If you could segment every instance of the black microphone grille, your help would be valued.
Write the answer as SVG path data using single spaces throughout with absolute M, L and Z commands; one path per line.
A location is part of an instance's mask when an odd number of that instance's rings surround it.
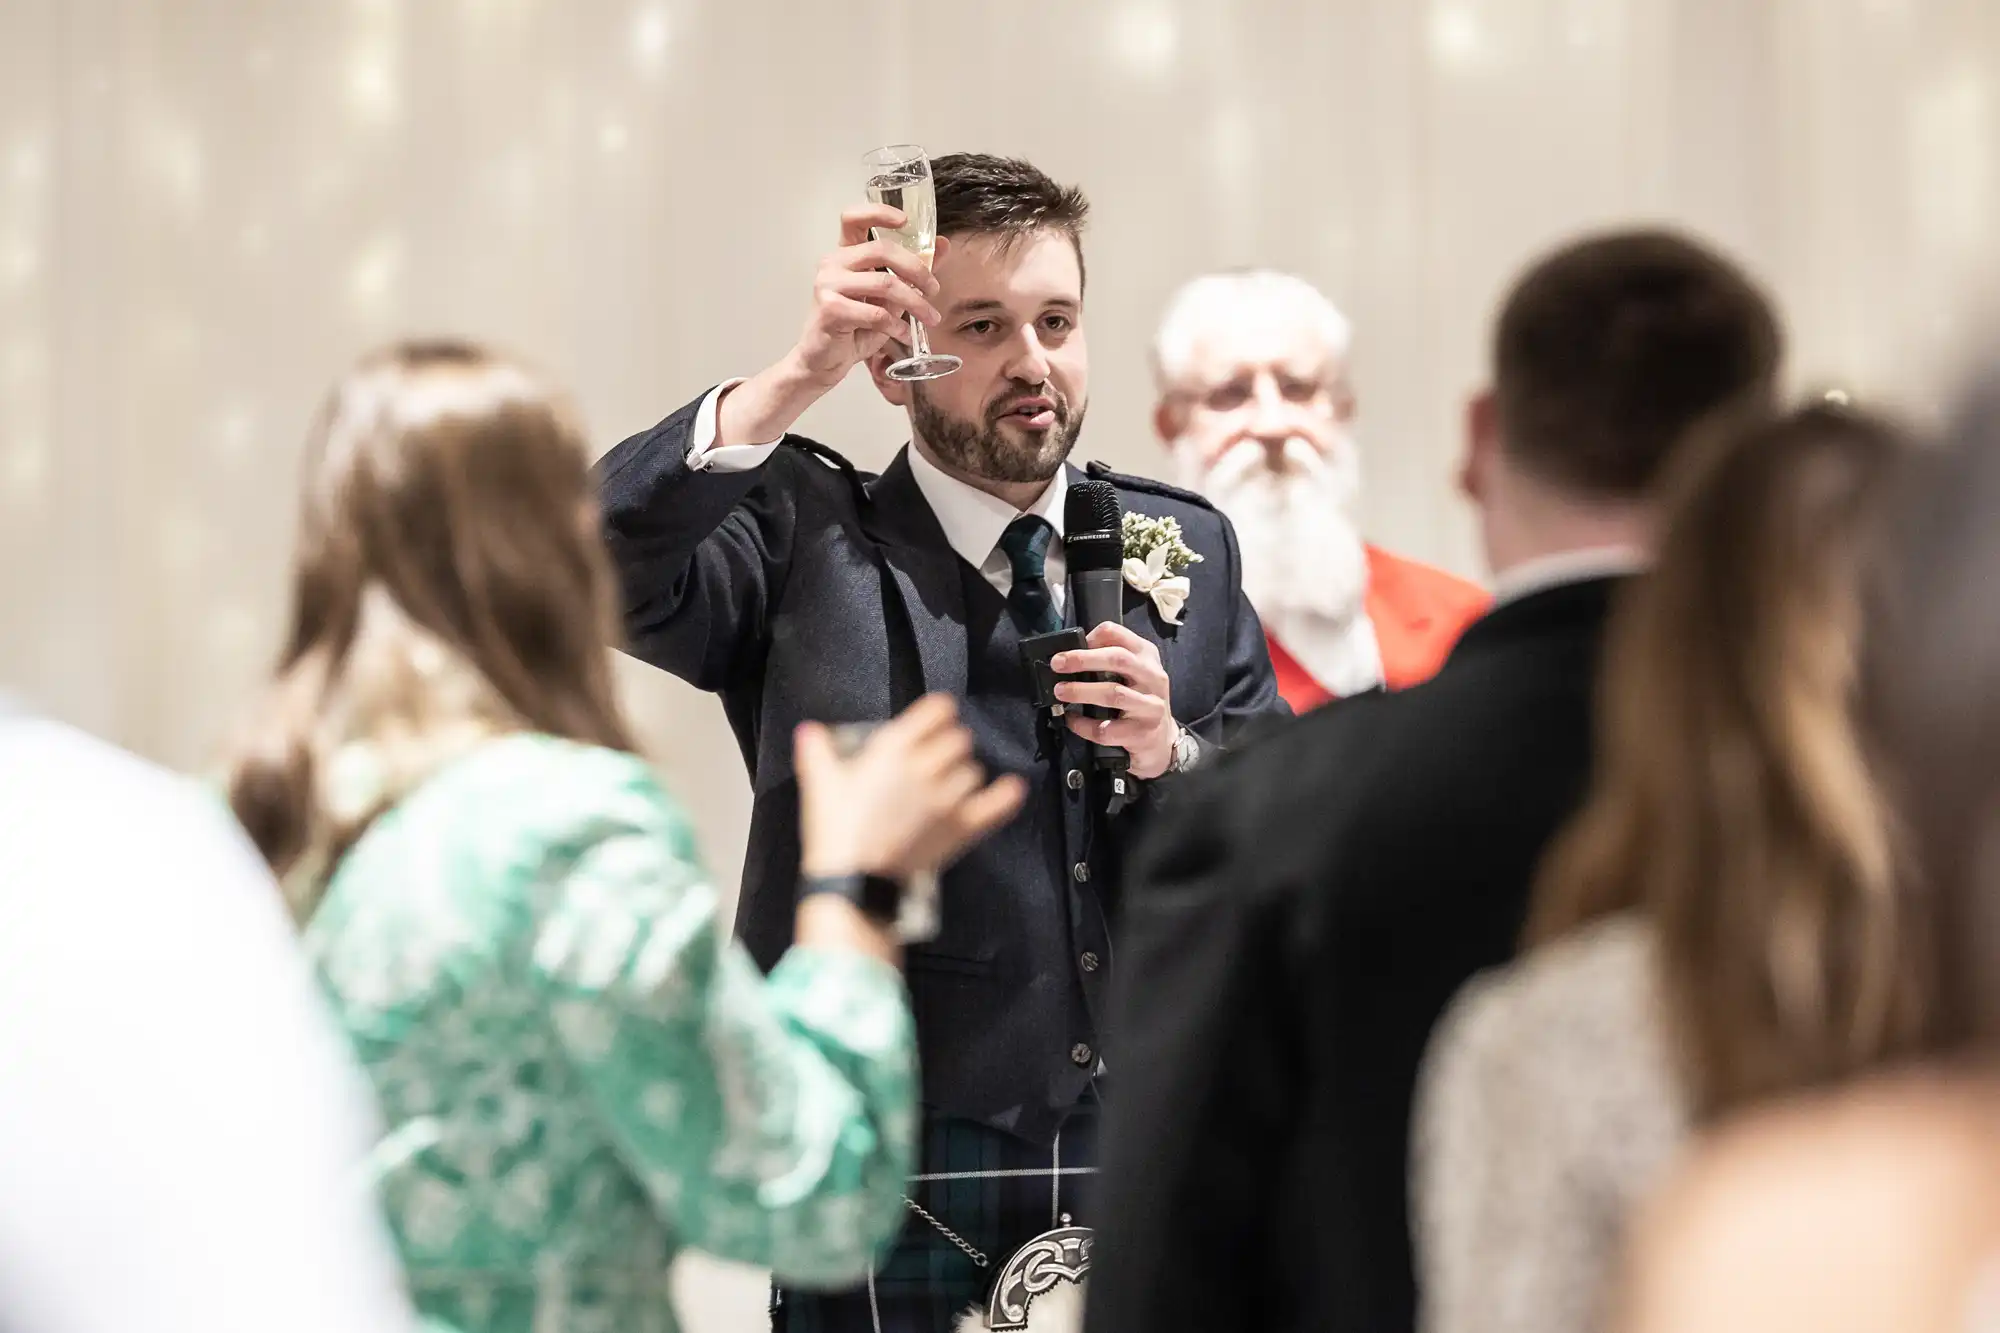
M 1097 479 L 1088 479 L 1073 483 L 1068 489 L 1065 505 L 1065 542 L 1080 534 L 1107 533 L 1122 536 L 1122 506 L 1116 487 L 1110 482 Z

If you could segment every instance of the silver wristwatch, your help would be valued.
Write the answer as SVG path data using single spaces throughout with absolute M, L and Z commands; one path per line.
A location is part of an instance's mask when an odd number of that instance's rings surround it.
M 1195 767 L 1200 757 L 1201 745 L 1197 736 L 1182 723 L 1178 728 L 1167 770 L 1170 775 L 1184 774 Z

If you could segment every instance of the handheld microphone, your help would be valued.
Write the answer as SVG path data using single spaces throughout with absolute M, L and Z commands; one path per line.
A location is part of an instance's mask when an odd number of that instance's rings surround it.
M 1065 505 L 1064 553 L 1067 566 L 1067 588 L 1075 624 L 1086 633 L 1105 622 L 1122 622 L 1123 598 L 1123 564 L 1122 505 L 1115 486 L 1106 480 L 1092 479 L 1075 482 L 1068 490 Z M 1122 775 L 1129 765 L 1129 756 L 1125 750 L 1092 742 L 1089 746 L 1094 767 Z M 1085 715 L 1099 718 L 1117 716 L 1116 709 L 1088 708 Z M 1099 672 L 1088 678 L 1110 679 Z

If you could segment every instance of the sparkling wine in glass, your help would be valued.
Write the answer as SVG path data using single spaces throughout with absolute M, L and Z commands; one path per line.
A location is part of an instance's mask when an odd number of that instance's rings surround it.
M 875 149 L 863 157 L 868 179 L 866 186 L 869 201 L 898 209 L 905 215 L 905 226 L 894 230 L 875 228 L 875 238 L 891 240 L 917 256 L 928 269 L 932 261 L 936 238 L 936 202 L 930 162 L 921 146 L 905 144 Z M 889 378 L 906 381 L 936 379 L 957 371 L 962 363 L 959 357 L 931 352 L 925 329 L 915 316 L 908 316 L 911 355 L 893 363 L 886 369 Z

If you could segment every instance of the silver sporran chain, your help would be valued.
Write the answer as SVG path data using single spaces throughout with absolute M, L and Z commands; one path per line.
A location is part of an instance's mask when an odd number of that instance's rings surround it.
M 911 1198 L 904 1194 L 903 1201 L 907 1207 L 927 1222 L 969 1258 L 978 1268 L 985 1269 L 991 1265 L 988 1257 Z

